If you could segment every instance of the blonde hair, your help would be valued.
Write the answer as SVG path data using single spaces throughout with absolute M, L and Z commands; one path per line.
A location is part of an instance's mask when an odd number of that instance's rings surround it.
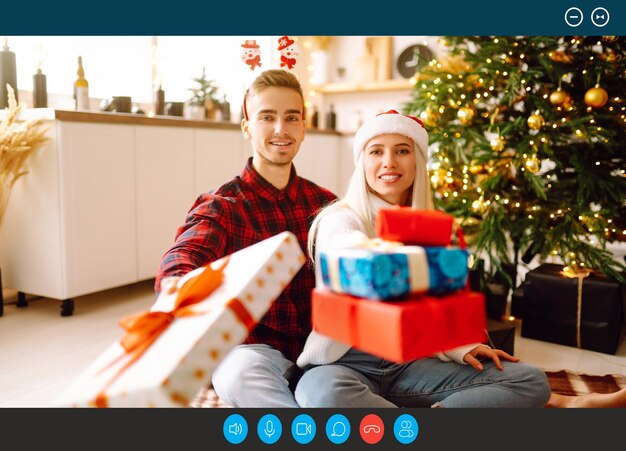
M 349 183 L 346 193 L 343 198 L 327 206 L 319 211 L 310 228 L 308 236 L 307 248 L 312 261 L 314 262 L 315 256 L 314 252 L 316 236 L 320 223 L 325 216 L 342 208 L 351 210 L 357 215 L 364 225 L 368 236 L 373 238 L 375 234 L 374 230 L 375 212 L 372 211 L 369 200 L 370 190 L 366 180 L 363 159 L 363 153 L 361 153 Z M 411 195 L 406 205 L 414 208 L 430 210 L 434 209 L 426 159 L 414 142 L 414 151 L 416 155 L 416 170 L 415 179 L 412 186 Z
M 279 69 L 273 69 L 262 72 L 259 76 L 257 76 L 245 93 L 243 101 L 243 109 L 244 119 L 248 121 L 247 106 L 247 99 L 251 96 L 271 87 L 287 88 L 296 91 L 301 97 L 303 104 L 303 118 L 304 116 L 304 101 L 302 88 L 300 82 L 294 74 L 285 70 Z

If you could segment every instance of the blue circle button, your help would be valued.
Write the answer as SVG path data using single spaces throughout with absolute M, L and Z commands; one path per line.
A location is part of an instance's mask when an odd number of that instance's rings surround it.
M 223 434 L 227 441 L 233 444 L 238 444 L 244 441 L 247 436 L 248 432 L 248 426 L 246 421 L 244 417 L 238 414 L 231 414 L 225 421 L 223 427 Z
M 295 441 L 301 444 L 307 444 L 311 442 L 315 436 L 316 432 L 316 425 L 312 417 L 306 414 L 300 414 L 293 420 L 291 429 L 292 435 Z
M 282 424 L 280 420 L 275 415 L 271 414 L 265 414 L 259 421 L 257 427 L 257 432 L 259 437 L 264 443 L 269 444 L 273 444 L 278 441 L 282 434 Z
M 416 438 L 419 431 L 419 427 L 414 417 L 408 414 L 403 414 L 397 418 L 394 424 L 394 434 L 399 443 L 405 444 L 409 444 L 413 442 Z
M 337 444 L 341 444 L 345 442 L 350 435 L 351 431 L 351 427 L 349 422 L 347 418 L 343 415 L 339 414 L 335 414 L 329 418 L 326 424 L 326 433 L 328 438 L 332 443 Z

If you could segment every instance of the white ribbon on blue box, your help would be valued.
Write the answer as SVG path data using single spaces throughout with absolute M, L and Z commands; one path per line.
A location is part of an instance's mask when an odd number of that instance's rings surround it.
M 377 300 L 397 299 L 410 294 L 444 294 L 463 288 L 466 284 L 468 273 L 468 251 L 455 247 L 398 246 L 390 249 L 346 248 L 320 252 L 320 267 L 324 285 L 337 293 L 345 293 L 360 297 Z

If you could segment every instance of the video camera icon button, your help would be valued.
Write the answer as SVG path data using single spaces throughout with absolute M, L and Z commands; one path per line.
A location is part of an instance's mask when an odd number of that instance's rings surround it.
M 224 421 L 223 428 L 223 433 L 226 440 L 232 444 L 239 444 L 245 440 L 247 436 L 248 432 L 248 427 L 247 422 L 244 417 L 238 414 L 232 414 Z
M 597 7 L 592 11 L 591 15 L 591 19 L 593 24 L 598 27 L 603 27 L 607 25 L 610 19 L 610 15 L 607 9 L 601 7 Z
M 315 422 L 312 417 L 306 414 L 300 414 L 293 420 L 291 429 L 293 438 L 297 442 L 301 444 L 307 444 L 312 441 L 316 434 L 316 426 Z
M 260 440 L 267 444 L 273 444 L 277 442 L 280 438 L 282 434 L 282 424 L 279 418 L 272 414 L 265 414 L 259 421 L 257 427 L 257 432 Z
M 572 27 L 576 27 L 580 25 L 583 21 L 583 13 L 579 8 L 575 7 L 570 7 L 565 13 L 565 21 L 568 25 Z

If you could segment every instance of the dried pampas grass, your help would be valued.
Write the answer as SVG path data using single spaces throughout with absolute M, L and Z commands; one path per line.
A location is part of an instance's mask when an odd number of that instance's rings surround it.
M 29 157 L 47 141 L 45 134 L 47 130 L 41 127 L 41 120 L 19 121 L 18 117 L 23 105 L 17 105 L 13 88 L 7 84 L 9 106 L 6 111 L 6 115 L 0 123 L 0 225 L 4 216 L 12 188 L 15 183 L 19 178 L 28 173 L 26 166 Z

